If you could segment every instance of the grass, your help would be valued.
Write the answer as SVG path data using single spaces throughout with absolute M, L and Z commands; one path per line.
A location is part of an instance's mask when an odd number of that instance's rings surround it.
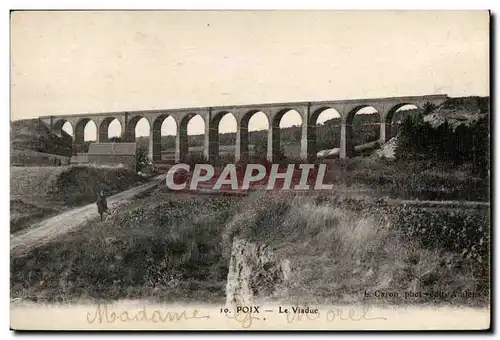
M 68 165 L 70 162 L 70 157 L 50 154 L 24 149 L 23 150 L 17 149 L 10 149 L 10 161 L 12 166 L 52 166 Z
M 424 227 L 419 218 L 421 212 L 405 207 L 393 208 L 383 203 L 331 197 L 297 197 L 284 193 L 256 193 L 244 199 L 217 197 L 174 197 L 158 191 L 112 213 L 105 222 L 94 222 L 61 240 L 34 250 L 27 257 L 11 259 L 11 297 L 39 301 L 117 300 L 142 298 L 159 301 L 223 302 L 232 240 L 236 235 L 254 242 L 270 244 L 281 257 L 290 259 L 293 276 L 276 298 L 295 301 L 348 303 L 361 300 L 363 291 L 388 290 L 397 292 L 414 291 L 476 292 L 480 297 L 470 298 L 460 296 L 443 298 L 436 302 L 471 305 L 486 304 L 489 296 L 489 258 L 476 256 L 488 256 L 489 222 L 482 212 L 463 212 L 460 216 L 430 215 Z M 452 248 L 445 242 L 432 243 L 428 240 L 449 238 L 446 226 L 461 231 L 451 236 L 461 248 Z M 410 300 L 392 299 L 389 303 L 429 303 L 437 300 L 424 298 Z M 480 230 L 478 238 L 470 237 L 470 230 Z M 433 230 L 428 237 L 423 229 Z
M 12 234 L 22 229 L 34 221 L 41 219 L 45 217 L 50 216 L 62 211 L 62 209 L 57 207 L 46 207 L 32 203 L 28 203 L 20 199 L 15 199 L 10 201 L 10 230 Z

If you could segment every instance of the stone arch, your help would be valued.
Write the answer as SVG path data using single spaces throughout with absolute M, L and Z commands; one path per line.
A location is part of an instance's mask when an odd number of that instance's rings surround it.
M 135 115 L 130 119 L 126 125 L 126 130 L 124 134 L 124 138 L 125 142 L 135 142 L 136 138 L 136 127 L 138 122 L 144 118 L 148 119 L 145 116 L 141 115 Z M 148 122 L 149 127 L 151 127 L 151 125 L 149 121 Z
M 209 134 L 210 134 L 209 139 L 210 143 L 209 148 L 209 156 L 211 160 L 219 157 L 220 153 L 220 139 L 219 126 L 222 120 L 228 117 L 232 117 L 236 128 L 236 133 L 237 131 L 237 121 L 235 115 L 231 111 L 227 111 L 223 110 L 225 111 L 220 111 L 215 114 L 212 118 L 210 125 Z
M 325 106 L 317 109 L 312 113 L 309 119 L 308 130 L 308 153 L 310 157 L 315 158 L 318 151 L 340 147 L 340 129 L 342 118 L 340 111 L 332 106 Z M 319 122 L 321 117 L 332 119 L 338 119 L 338 124 L 334 126 L 323 127 Z M 317 141 L 321 137 L 321 143 Z
M 350 109 L 347 114 L 345 119 L 345 123 L 348 125 L 352 125 L 353 123 L 354 117 L 358 114 L 363 110 L 370 108 L 374 110 L 376 112 L 378 119 L 379 123 L 382 119 L 381 113 L 382 114 L 379 108 L 376 108 L 375 106 L 368 104 L 362 104 Z
M 254 109 L 246 112 L 242 117 L 239 123 L 237 141 L 236 141 L 239 146 L 237 145 L 237 150 L 239 149 L 239 159 L 244 160 L 244 161 L 249 159 L 249 155 L 250 133 L 250 122 L 253 117 L 257 114 L 262 114 L 262 116 L 266 118 L 266 123 L 267 127 L 260 130 L 253 130 L 258 131 L 266 130 L 266 133 L 264 133 L 266 140 L 265 144 L 266 146 L 266 155 L 259 154 L 259 147 L 256 147 L 254 153 L 257 157 L 264 157 L 267 155 L 268 141 L 268 132 L 270 129 L 270 118 L 268 114 L 264 111 L 260 109 Z M 238 155 L 235 156 L 238 158 Z
M 418 103 L 406 102 L 402 102 L 404 103 L 400 103 L 393 106 L 388 110 L 386 115 L 385 118 L 385 122 L 387 123 L 391 123 L 396 112 L 398 111 L 405 106 L 413 106 L 420 110 L 422 108 Z
M 336 108 L 332 106 L 325 106 L 318 109 L 313 112 L 312 113 L 310 117 L 310 125 L 315 125 L 319 124 L 319 118 L 325 113 L 332 113 L 328 116 L 331 116 L 331 119 L 340 118 L 341 120 L 341 115 L 339 110 Z
M 150 135 L 152 140 L 150 140 L 150 153 L 153 161 L 160 161 L 162 158 L 162 142 L 161 137 L 162 127 L 167 118 L 172 117 L 175 125 L 176 125 L 174 131 L 177 131 L 177 122 L 174 117 L 168 114 L 163 114 L 155 118 L 152 125 L 152 129 Z
M 371 104 L 362 104 L 348 110 L 345 121 L 345 143 L 346 156 L 354 155 L 354 148 L 355 144 L 364 144 L 364 142 L 369 142 L 379 140 L 381 139 L 380 131 L 383 124 L 383 120 L 381 109 Z M 366 119 L 368 122 L 361 123 L 356 127 L 362 130 L 357 131 L 354 123 L 357 115 L 361 120 L 364 115 L 375 115 L 374 119 Z M 372 134 L 374 138 L 365 138 L 366 134 Z M 354 137 L 364 135 L 357 142 Z
M 277 112 L 273 118 L 272 127 L 272 156 L 268 155 L 269 160 L 281 157 L 281 153 L 286 156 L 299 157 L 300 155 L 300 143 L 302 134 L 301 127 L 304 122 L 301 115 L 299 111 L 293 108 L 286 108 Z M 297 150 L 288 152 L 286 149 L 282 149 L 281 136 L 281 129 L 288 126 L 282 126 L 283 118 L 289 114 L 294 115 L 296 120 L 299 119 L 300 123 L 294 133 L 299 134 L 293 138 L 299 140 L 299 141 Z
M 120 128 L 120 134 L 117 136 L 120 137 L 123 133 L 123 127 L 119 120 L 117 118 L 113 117 L 106 117 L 106 118 L 102 120 L 98 128 L 98 141 L 102 143 L 104 143 L 109 142 L 109 141 L 111 137 L 109 137 L 109 131 L 110 125 L 114 123 L 115 119 L 118 123 Z
M 417 110 L 421 110 L 423 108 L 418 104 L 420 103 L 404 102 L 404 103 L 400 103 L 393 106 L 387 111 L 384 121 L 385 125 L 385 134 L 386 139 L 390 139 L 394 136 L 398 129 L 393 126 L 394 122 L 394 117 L 399 110 L 406 106 L 412 106 L 416 108 Z
M 78 120 L 75 126 L 74 133 L 74 138 L 75 152 L 85 152 L 87 151 L 85 147 L 85 128 L 87 127 L 88 123 L 92 122 L 95 127 L 96 131 L 96 139 L 97 137 L 97 124 L 90 118 L 80 118 L 82 119 Z
M 262 113 L 265 117 L 266 118 L 268 127 L 269 127 L 271 119 L 269 114 L 263 110 L 259 109 L 253 109 L 246 111 L 242 116 L 239 125 L 247 128 L 249 127 L 249 123 L 251 119 L 255 114 Z
M 204 135 L 205 128 L 208 123 L 205 119 L 204 115 L 199 113 L 194 112 L 186 115 L 182 117 L 178 125 L 178 145 L 176 148 L 176 152 L 179 152 L 179 155 L 175 157 L 180 161 L 185 160 L 187 156 L 194 157 L 194 155 L 200 153 L 199 149 L 203 150 L 204 141 L 202 145 L 193 146 L 192 152 L 189 150 L 190 146 L 188 133 L 189 123 L 198 116 L 200 117 L 205 127 L 200 131 L 203 131 L 202 135 Z M 203 153 L 203 151 L 200 152 Z
M 60 137 L 64 136 L 62 135 L 63 131 L 64 131 L 69 135 L 73 137 L 74 137 L 74 128 L 70 121 L 69 121 L 65 119 L 60 119 L 56 121 L 53 126 L 53 133 Z M 64 127 L 67 123 L 71 128 L 71 133 L 67 132 L 64 128 Z

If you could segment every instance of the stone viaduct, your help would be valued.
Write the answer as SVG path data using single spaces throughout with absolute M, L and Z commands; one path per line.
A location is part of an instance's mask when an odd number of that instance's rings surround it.
M 300 157 L 304 160 L 314 159 L 316 155 L 316 137 L 315 130 L 317 117 L 325 110 L 332 108 L 338 111 L 341 117 L 341 131 L 340 158 L 346 158 L 352 155 L 353 151 L 352 138 L 352 123 L 354 115 L 361 109 L 370 106 L 377 110 L 380 121 L 380 142 L 385 142 L 387 138 L 391 136 L 391 125 L 394 114 L 400 107 L 410 104 L 422 108 L 428 103 L 438 106 L 447 100 L 447 95 L 425 95 L 415 96 L 347 100 L 275 103 L 227 106 L 138 111 L 100 113 L 96 114 L 83 114 L 52 116 L 44 116 L 39 119 L 48 126 L 53 133 L 60 134 L 65 123 L 69 122 L 73 129 L 73 140 L 75 152 L 82 152 L 84 141 L 84 129 L 87 123 L 92 120 L 97 128 L 97 142 L 109 142 L 108 133 L 109 124 L 116 118 L 121 125 L 122 137 L 123 142 L 135 142 L 135 126 L 141 118 L 146 118 L 149 123 L 150 129 L 149 157 L 155 161 L 161 159 L 161 125 L 167 117 L 172 116 L 176 123 L 176 138 L 175 161 L 180 163 L 188 153 L 187 125 L 190 119 L 198 114 L 203 118 L 205 125 L 203 155 L 208 160 L 218 156 L 219 151 L 218 132 L 219 122 L 224 115 L 230 113 L 235 117 L 237 124 L 237 135 L 235 149 L 235 160 L 245 159 L 248 155 L 248 124 L 252 115 L 258 112 L 263 112 L 267 117 L 269 126 L 268 133 L 267 159 L 271 161 L 275 160 L 275 151 L 280 149 L 280 132 L 279 123 L 284 114 L 291 110 L 296 110 L 302 118 L 301 143 Z

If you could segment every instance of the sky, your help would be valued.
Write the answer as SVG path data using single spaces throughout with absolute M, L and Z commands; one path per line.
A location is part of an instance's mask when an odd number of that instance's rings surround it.
M 330 100 L 445 93 L 450 96 L 489 95 L 489 15 L 487 11 L 326 11 L 117 11 L 77 12 L 55 11 L 50 12 L 16 11 L 11 15 L 11 120 L 34 118 L 38 116 L 227 105 L 274 102 Z M 188 123 L 188 134 L 198 134 L 204 131 L 203 120 L 198 115 Z M 250 121 L 250 130 L 268 128 L 265 114 L 255 114 Z M 235 118 L 227 114 L 220 123 L 220 132 L 236 131 Z M 289 112 L 280 123 L 281 127 L 302 124 L 296 112 Z M 167 119 L 162 127 L 162 134 L 175 134 L 175 122 Z M 144 119 L 137 124 L 136 135 L 148 135 L 148 123 Z M 110 137 L 120 133 L 120 124 L 114 121 L 109 130 Z M 95 136 L 95 127 L 88 123 L 85 133 L 86 140 Z M 320 117 L 319 122 L 337 116 L 332 110 Z

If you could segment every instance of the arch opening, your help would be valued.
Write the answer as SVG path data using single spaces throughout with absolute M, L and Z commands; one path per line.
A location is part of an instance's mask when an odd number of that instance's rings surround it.
M 378 110 L 372 106 L 368 105 L 360 105 L 351 110 L 347 115 L 346 124 L 346 156 L 350 156 L 354 154 L 354 147 L 360 151 L 367 149 L 370 149 L 377 146 L 381 138 L 380 127 L 382 123 L 380 114 Z
M 149 154 L 149 144 L 151 143 L 150 138 L 150 124 L 147 118 L 143 117 L 135 122 L 134 134 L 135 140 L 137 144 L 137 148 L 142 150 L 145 154 Z
M 229 162 L 235 155 L 237 124 L 234 114 L 228 111 L 222 111 L 215 114 L 210 129 L 210 139 L 209 154 L 211 160 L 219 159 L 223 159 Z
M 121 124 L 118 119 L 113 119 L 115 120 L 112 120 L 108 127 L 108 132 L 107 130 L 108 138 L 111 140 L 116 140 L 116 139 L 120 140 L 121 138 L 122 132 L 122 128 Z
M 64 119 L 59 119 L 54 123 L 52 130 L 53 133 L 60 138 L 60 143 L 67 151 L 66 155 L 71 156 L 75 152 L 73 148 L 74 140 L 74 133 L 72 124 L 68 121 Z
M 204 158 L 203 152 L 204 146 L 205 122 L 202 116 L 198 114 L 192 113 L 183 118 L 180 123 L 179 130 L 179 146 L 178 150 L 179 154 L 177 158 L 181 161 L 202 161 Z
M 62 125 L 61 129 L 67 134 L 72 137 L 73 137 L 74 134 L 72 124 L 67 121 Z
M 335 108 L 329 107 L 323 107 L 312 113 L 310 120 L 310 124 L 308 127 L 308 152 L 312 158 L 316 158 L 318 152 L 322 152 L 323 156 L 327 154 L 338 154 L 340 151 L 341 115 Z
M 161 162 L 170 163 L 175 162 L 175 152 L 177 129 L 177 125 L 175 119 L 167 113 L 156 118 L 153 123 L 151 137 L 152 135 L 152 160 L 158 163 Z
M 277 113 L 274 119 L 272 129 L 273 159 L 280 160 L 285 158 L 298 159 L 300 156 L 302 132 L 302 117 L 295 109 L 284 109 Z
M 145 117 L 138 115 L 133 117 L 129 120 L 129 121 L 126 128 L 125 134 L 123 138 L 125 142 L 135 142 L 136 140 L 136 128 L 140 120 L 146 119 L 147 122 L 147 120 Z M 140 125 L 144 126 L 143 123 Z
M 109 117 L 104 119 L 101 123 L 99 127 L 99 142 L 103 143 L 110 142 L 121 142 L 122 126 L 119 120 L 114 117 Z
M 97 139 L 97 127 L 94 121 L 90 120 L 85 126 L 84 131 L 84 141 L 87 142 L 95 142 Z
M 253 110 L 246 113 L 243 117 L 240 123 L 240 159 L 243 161 L 254 159 L 255 160 L 265 160 L 267 156 L 268 142 L 269 118 L 265 112 L 258 110 Z
M 75 146 L 74 151 L 77 153 L 87 153 L 89 148 L 90 144 L 97 140 L 97 126 L 93 120 L 89 118 L 81 118 L 76 124 L 74 134 L 75 132 L 74 141 Z
M 73 139 L 74 135 L 73 127 L 71 123 L 65 119 L 58 119 L 54 124 L 53 129 L 53 133 L 59 137 L 63 138 L 66 135 L 70 135 Z
M 390 139 L 398 134 L 401 126 L 407 117 L 414 117 L 421 113 L 421 109 L 417 105 L 408 103 L 402 103 L 395 106 L 389 110 L 385 120 L 386 128 L 386 139 Z

